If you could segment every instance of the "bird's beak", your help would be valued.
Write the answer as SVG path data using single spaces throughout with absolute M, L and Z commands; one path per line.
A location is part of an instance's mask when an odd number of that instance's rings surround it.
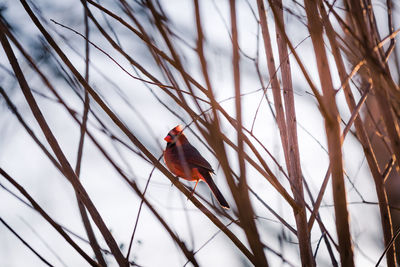
M 170 135 L 168 135 L 163 139 L 169 143 L 172 142 L 172 139 Z

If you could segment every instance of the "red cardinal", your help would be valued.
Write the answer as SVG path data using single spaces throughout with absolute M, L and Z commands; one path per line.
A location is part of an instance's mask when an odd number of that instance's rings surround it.
M 183 127 L 180 124 L 170 131 L 164 139 L 168 143 L 164 152 L 164 160 L 167 166 L 172 173 L 184 179 L 191 181 L 197 181 L 192 192 L 193 193 L 199 181 L 202 180 L 207 183 L 216 198 L 222 207 L 226 209 L 230 208 L 227 202 L 212 179 L 210 173 L 214 173 L 213 169 L 206 159 L 203 158 L 197 149 L 190 144 L 183 132 Z

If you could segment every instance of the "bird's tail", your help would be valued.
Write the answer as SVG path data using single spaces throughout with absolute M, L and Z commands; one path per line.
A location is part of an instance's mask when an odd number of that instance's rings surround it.
M 220 191 L 214 182 L 208 170 L 199 170 L 200 173 L 209 187 L 213 193 L 215 197 L 223 208 L 228 209 L 230 209 L 230 207 Z

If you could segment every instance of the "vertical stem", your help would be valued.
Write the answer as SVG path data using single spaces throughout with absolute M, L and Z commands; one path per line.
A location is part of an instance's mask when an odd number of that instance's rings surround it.
M 383 179 L 375 154 L 361 118 L 360 116 L 357 116 L 354 122 L 355 128 L 366 157 L 368 165 L 374 180 L 377 194 L 380 211 L 381 223 L 385 246 L 388 245 L 393 236 L 393 228 L 390 210 L 388 205 L 388 201 Z M 332 51 L 338 71 L 342 83 L 346 81 L 348 77 L 346 73 L 345 67 L 338 45 L 336 41 L 335 32 L 323 5 L 321 3 L 320 8 L 321 14 L 326 26 L 326 31 L 332 50 Z M 353 113 L 356 108 L 356 103 L 350 87 L 347 82 L 343 87 L 347 103 L 351 113 Z M 393 267 L 398 266 L 396 265 L 395 246 L 394 242 L 386 255 L 386 257 L 388 266 Z
M 78 193 L 76 195 L 79 211 L 81 215 L 84 227 L 86 231 L 90 245 L 98 261 L 101 266 L 107 266 L 102 254 L 91 224 L 86 210 L 84 204 L 79 199 Z M 82 121 L 80 129 L 80 138 L 78 147 L 77 158 L 75 169 L 75 172 L 78 178 L 80 178 L 80 174 L 82 159 L 84 142 L 88 116 L 90 99 L 87 91 L 85 90 L 84 108 Z M 85 38 L 86 36 L 85 45 L 85 79 L 88 83 L 89 79 L 89 40 L 88 42 L 89 35 L 89 31 L 88 18 L 86 8 L 84 8 Z M 86 0 L 85 3 L 86 6 Z
M 263 246 L 260 240 L 257 228 L 254 221 L 254 212 L 250 201 L 246 178 L 246 173 L 244 157 L 244 147 L 242 127 L 242 117 L 240 83 L 240 69 L 239 64 L 240 62 L 239 51 L 237 23 L 236 10 L 236 0 L 230 0 L 230 7 L 231 27 L 232 35 L 232 46 L 233 60 L 232 58 L 234 79 L 235 95 L 236 117 L 237 123 L 236 127 L 238 146 L 238 154 L 240 171 L 238 187 L 235 198 L 238 208 L 240 220 L 245 227 L 243 227 L 250 246 L 254 254 L 256 266 L 268 266 L 268 262 L 264 253 Z
M 341 147 L 340 126 L 340 116 L 336 104 L 335 95 L 336 93 L 333 87 L 332 79 L 325 49 L 323 37 L 323 29 L 316 3 L 312 1 L 305 1 L 305 6 L 308 22 L 308 26 L 314 49 L 321 85 L 323 92 L 323 98 L 327 111 L 324 117 L 325 121 L 325 126 L 328 144 L 329 157 L 332 170 L 332 184 L 333 196 L 336 219 L 336 227 L 339 243 L 339 250 L 342 266 L 354 266 L 353 251 L 351 240 L 349 221 L 349 216 L 347 208 L 347 199 L 344 181 L 342 155 Z
M 277 28 L 277 33 L 278 45 L 280 57 L 283 82 L 283 91 L 285 99 L 286 117 L 283 108 L 281 96 L 281 89 L 276 74 L 275 64 L 266 16 L 266 12 L 263 0 L 257 0 L 258 9 L 259 13 L 262 32 L 269 74 L 271 81 L 274 102 L 277 118 L 277 123 L 280 131 L 280 135 L 291 185 L 295 200 L 299 206 L 299 210 L 293 210 L 296 222 L 297 230 L 297 235 L 299 242 L 300 255 L 303 266 L 315 266 L 315 262 L 313 257 L 310 240 L 310 235 L 308 228 L 305 205 L 303 187 L 302 174 L 300 166 L 300 158 L 297 140 L 297 129 L 292 85 L 288 55 L 287 50 L 287 44 L 281 38 L 284 29 L 282 9 L 276 13 Z

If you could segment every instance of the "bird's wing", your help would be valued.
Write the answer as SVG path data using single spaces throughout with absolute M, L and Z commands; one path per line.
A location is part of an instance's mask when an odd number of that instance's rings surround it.
M 189 143 L 188 143 L 182 146 L 185 157 L 185 159 L 189 165 L 190 165 L 194 167 L 200 167 L 205 169 L 211 172 L 215 172 L 207 160 L 203 157 L 201 155 L 198 150 Z

